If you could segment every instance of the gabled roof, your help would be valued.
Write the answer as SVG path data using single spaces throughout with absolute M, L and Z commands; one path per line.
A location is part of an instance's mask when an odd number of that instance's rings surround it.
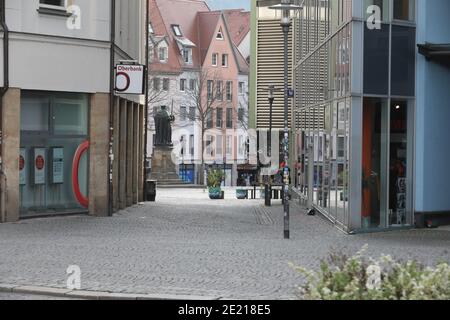
M 152 63 L 152 67 L 155 71 L 164 72 L 176 72 L 180 73 L 186 66 L 182 63 L 178 48 L 177 41 L 172 29 L 171 25 L 179 25 L 183 36 L 177 39 L 187 43 L 199 44 L 199 38 L 197 16 L 198 12 L 211 11 L 205 1 L 201 0 L 149 0 L 150 19 L 153 27 L 155 36 L 167 36 L 169 44 L 169 60 L 166 64 L 157 62 Z M 192 48 L 193 63 L 189 68 L 198 69 L 201 65 L 200 51 L 198 46 Z
M 250 31 L 250 12 L 243 9 L 235 9 L 233 10 L 224 10 L 223 13 L 226 20 L 230 35 L 234 44 L 238 47 L 240 45 Z
M 203 64 L 212 42 L 216 35 L 215 32 L 219 23 L 223 20 L 225 29 L 227 29 L 222 32 L 226 33 L 233 51 L 233 55 L 238 66 L 240 73 L 248 73 L 248 64 L 237 48 L 239 44 L 246 35 L 245 31 L 250 29 L 250 22 L 246 23 L 245 16 L 242 9 L 221 11 L 211 11 L 205 1 L 201 0 L 149 0 L 150 19 L 154 32 L 153 38 L 158 39 L 165 38 L 169 45 L 169 58 L 168 63 L 153 62 L 151 68 L 157 72 L 167 72 L 180 73 L 186 68 L 199 69 Z M 183 47 L 188 47 L 192 48 L 192 52 L 193 62 L 191 66 L 185 66 L 181 59 L 179 50 Z M 172 25 L 179 25 L 182 35 L 177 37 L 173 31 Z M 230 31 L 229 20 L 232 24 L 232 32 Z M 242 23 L 244 27 L 240 26 Z
M 205 59 L 210 45 L 212 41 L 215 36 L 215 31 L 221 17 L 221 11 L 215 11 L 213 12 L 200 12 L 198 15 L 199 32 L 200 36 L 199 41 L 200 39 L 200 48 L 202 64 Z

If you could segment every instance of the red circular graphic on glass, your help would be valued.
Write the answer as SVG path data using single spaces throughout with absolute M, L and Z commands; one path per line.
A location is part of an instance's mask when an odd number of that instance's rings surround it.
M 38 170 L 42 170 L 44 168 L 45 162 L 44 158 L 40 155 L 38 156 L 37 156 L 35 161 L 36 167 Z
M 23 156 L 21 155 L 20 154 L 19 161 L 19 170 L 22 171 L 24 169 L 25 165 L 25 161 Z

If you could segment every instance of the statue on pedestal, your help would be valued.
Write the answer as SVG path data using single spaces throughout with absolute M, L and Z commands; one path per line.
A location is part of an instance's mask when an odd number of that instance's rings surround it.
M 165 147 L 173 147 L 172 138 L 172 124 L 175 120 L 175 117 L 172 115 L 170 115 L 165 106 L 162 106 L 160 111 L 158 111 L 154 118 L 155 123 L 156 135 L 156 140 L 155 145 Z

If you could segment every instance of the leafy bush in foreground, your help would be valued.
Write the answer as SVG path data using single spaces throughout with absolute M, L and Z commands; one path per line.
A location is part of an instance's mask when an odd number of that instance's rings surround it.
M 367 246 L 353 256 L 349 256 L 341 252 L 333 253 L 325 260 L 321 262 L 320 272 L 316 272 L 300 267 L 292 266 L 306 277 L 306 284 L 300 288 L 301 299 L 312 300 L 450 300 L 450 266 L 446 263 L 440 263 L 434 268 L 425 267 L 419 263 L 414 261 L 401 262 L 394 259 L 390 256 L 382 256 L 378 261 L 364 256 Z

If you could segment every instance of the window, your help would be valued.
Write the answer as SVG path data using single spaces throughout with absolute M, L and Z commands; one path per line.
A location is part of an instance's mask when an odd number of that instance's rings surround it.
M 223 54 L 222 57 L 222 67 L 228 67 L 228 54 Z
M 175 36 L 180 37 L 182 37 L 182 34 L 181 29 L 179 25 L 172 25 L 172 29 L 175 35 Z
M 148 30 L 150 34 L 154 34 L 154 30 L 152 25 L 153 24 L 149 23 L 148 28 Z
M 196 80 L 194 79 L 190 79 L 189 86 L 190 91 L 195 91 L 196 89 Z
M 195 147 L 194 146 L 194 135 L 190 135 L 189 145 L 190 147 L 190 155 L 193 156 L 194 156 Z
M 184 156 L 185 152 L 186 145 L 186 141 L 185 136 L 181 136 L 180 139 L 181 150 L 180 153 L 182 157 Z
M 213 114 L 212 110 L 209 110 L 207 113 L 207 117 L 206 126 L 209 130 L 210 129 L 213 127 Z
M 160 46 L 159 49 L 159 58 L 160 62 L 164 62 L 163 63 L 167 62 L 168 58 L 168 51 L 167 47 L 163 46 Z
M 224 39 L 223 37 L 223 33 L 222 28 L 220 28 L 216 36 L 217 41 L 218 40 L 222 40 Z
M 221 134 L 217 134 L 219 135 L 216 135 L 216 157 L 221 157 L 223 154 L 223 136 Z
M 163 90 L 165 91 L 169 91 L 170 85 L 170 79 L 168 78 L 164 78 L 163 81 Z
M 240 122 L 244 122 L 245 110 L 244 108 L 240 107 L 238 110 L 238 121 Z
M 233 145 L 232 140 L 233 142 L 233 136 L 229 135 L 227 135 L 226 138 L 226 154 L 230 156 L 232 155 L 232 149 Z
M 195 121 L 196 115 L 196 108 L 194 107 L 190 107 L 189 112 L 189 117 L 190 121 Z
M 221 108 L 217 108 L 216 123 L 216 127 L 218 128 L 222 128 L 223 124 L 223 109 Z
M 394 20 L 410 21 L 414 21 L 415 19 L 415 0 L 395 0 L 394 3 L 394 7 L 393 16 Z
M 188 80 L 184 79 L 180 79 L 180 90 L 181 92 L 185 92 L 186 88 L 186 81 Z
M 227 108 L 226 115 L 226 125 L 228 129 L 232 129 L 233 127 L 233 109 L 231 108 Z
M 245 83 L 243 82 L 239 82 L 239 93 L 240 95 L 244 95 L 245 91 Z
M 223 101 L 223 81 L 217 81 L 216 95 L 216 99 L 220 101 Z
M 182 51 L 183 61 L 188 64 L 191 64 L 192 62 L 192 49 L 190 48 L 184 48 Z
M 218 53 L 213 53 L 212 56 L 212 66 L 217 66 L 218 64 L 218 57 L 219 59 L 218 55 L 219 57 Z
M 160 78 L 154 78 L 153 81 L 153 87 L 155 91 L 159 91 L 161 87 L 160 81 L 161 82 Z
M 64 8 L 65 6 L 65 0 L 40 0 L 40 2 L 39 2 L 41 6 L 58 7 Z
M 212 100 L 213 98 L 213 82 L 212 80 L 208 80 L 207 83 L 207 96 L 208 100 Z
M 186 121 L 187 119 L 187 108 L 185 106 L 181 106 L 180 109 L 180 120 L 182 121 Z
M 232 81 L 227 81 L 226 86 L 226 91 L 227 101 L 232 101 Z

